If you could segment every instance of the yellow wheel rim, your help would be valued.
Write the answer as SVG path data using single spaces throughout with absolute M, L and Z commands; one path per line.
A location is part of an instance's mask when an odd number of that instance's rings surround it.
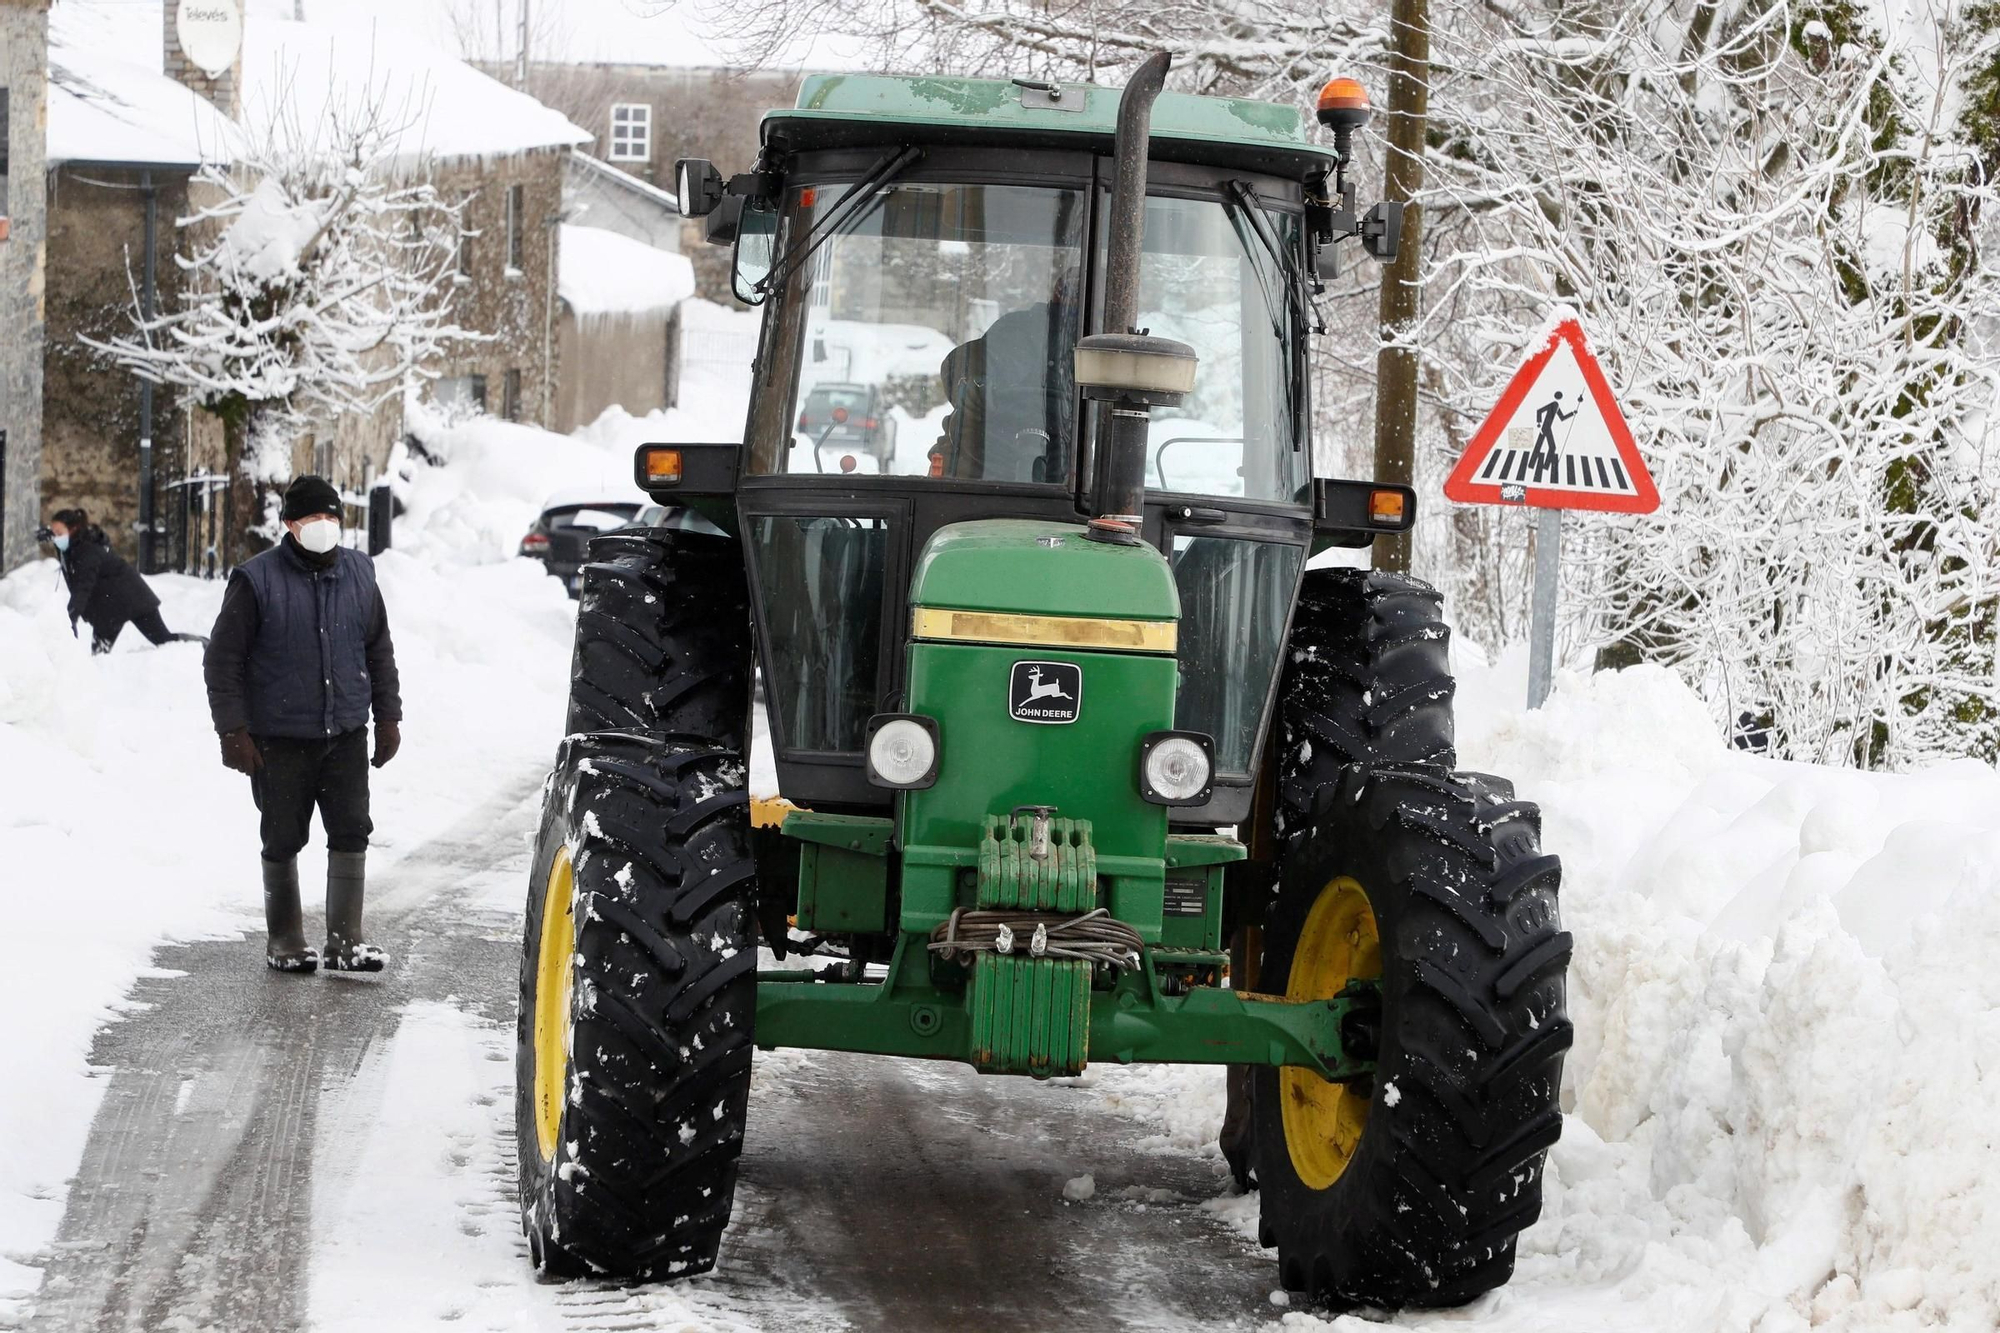
M 1352 878 L 1340 877 L 1327 884 L 1309 911 L 1292 960 L 1286 994 L 1291 1000 L 1323 1000 L 1333 998 L 1353 980 L 1380 980 L 1383 962 L 1377 924 L 1365 891 Z M 1284 1136 L 1294 1170 L 1304 1185 L 1319 1191 L 1330 1187 L 1344 1172 L 1358 1147 L 1370 1107 L 1369 1097 L 1342 1084 L 1329 1082 L 1311 1070 L 1289 1066 L 1279 1069 L 1279 1086 Z
M 568 848 L 558 849 L 545 884 L 534 996 L 534 1084 L 536 1135 L 542 1160 L 554 1159 L 567 1080 L 571 1029 L 571 1001 L 575 937 L 573 868 Z

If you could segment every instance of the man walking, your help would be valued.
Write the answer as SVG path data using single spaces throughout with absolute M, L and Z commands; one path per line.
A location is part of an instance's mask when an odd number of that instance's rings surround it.
M 304 939 L 296 858 L 307 841 L 314 807 L 320 812 L 328 847 L 326 968 L 371 973 L 383 969 L 385 954 L 362 940 L 366 844 L 371 831 L 366 724 L 372 707 L 375 723 L 374 768 L 387 763 L 398 750 L 401 705 L 391 637 L 371 558 L 340 543 L 342 505 L 336 489 L 319 476 L 305 475 L 286 488 L 281 512 L 286 534 L 280 545 L 249 560 L 232 573 L 203 663 L 207 690 L 224 765 L 248 775 L 261 820 L 263 882 L 267 922 L 267 965 L 284 972 L 313 972 L 322 958 Z

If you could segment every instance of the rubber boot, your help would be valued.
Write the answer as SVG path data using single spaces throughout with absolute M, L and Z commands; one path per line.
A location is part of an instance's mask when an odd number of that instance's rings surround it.
M 331 971 L 378 972 L 384 969 L 387 956 L 379 949 L 362 941 L 362 923 L 365 888 L 365 853 L 328 852 L 326 968 Z
M 305 941 L 296 859 L 276 863 L 265 858 L 262 862 L 264 896 L 267 924 L 267 966 L 276 971 L 310 973 L 316 969 L 320 956 Z

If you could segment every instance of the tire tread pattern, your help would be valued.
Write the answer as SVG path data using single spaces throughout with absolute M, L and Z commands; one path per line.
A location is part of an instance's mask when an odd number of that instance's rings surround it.
M 744 765 L 736 753 L 694 738 L 607 733 L 566 740 L 549 785 L 529 896 L 529 926 L 522 968 L 517 1067 L 517 1120 L 524 1224 L 539 1262 L 556 1276 L 588 1268 L 625 1278 L 679 1278 L 711 1269 L 730 1210 L 747 1109 L 755 1008 L 754 865 L 751 861 Z M 535 1136 L 533 1031 L 542 888 L 558 847 L 571 848 L 577 925 L 568 1093 L 553 1160 L 542 1161 Z
M 1335 567 L 1305 573 L 1291 633 L 1280 694 L 1278 828 L 1282 841 L 1294 841 L 1311 827 L 1313 798 L 1348 763 L 1426 764 L 1449 770 L 1456 765 L 1452 708 L 1455 688 L 1449 665 L 1449 632 L 1441 617 L 1442 596 L 1428 584 L 1409 575 Z
M 1384 950 L 1382 1046 L 1360 1146 L 1343 1174 L 1324 1190 L 1312 1190 L 1296 1177 L 1285 1142 L 1277 1071 L 1257 1071 L 1252 1098 L 1261 1194 L 1261 1233 L 1276 1245 L 1285 1285 L 1335 1309 L 1462 1305 L 1511 1277 L 1517 1235 L 1539 1215 L 1544 1155 L 1562 1132 L 1558 1096 L 1562 1058 L 1573 1038 L 1565 1010 L 1563 967 L 1571 946 L 1557 913 L 1558 863 L 1538 851 L 1539 812 L 1498 779 L 1428 766 L 1354 763 L 1343 768 L 1306 803 L 1314 824 L 1288 851 L 1278 899 L 1267 929 L 1262 989 L 1282 994 L 1306 913 L 1326 882 L 1350 874 L 1369 892 Z
M 566 732 L 631 731 L 704 736 L 740 754 L 747 753 L 752 647 L 748 589 L 742 550 L 736 539 L 668 528 L 594 537 L 582 575 Z

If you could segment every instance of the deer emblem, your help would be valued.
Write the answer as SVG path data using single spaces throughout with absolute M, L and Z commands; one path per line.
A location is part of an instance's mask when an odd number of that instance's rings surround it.
M 1072 696 L 1061 690 L 1059 682 L 1053 681 L 1043 682 L 1041 669 L 1038 665 L 1029 667 L 1030 689 L 1025 699 L 1020 702 L 1022 707 L 1045 698 L 1068 700 L 1073 700 Z

